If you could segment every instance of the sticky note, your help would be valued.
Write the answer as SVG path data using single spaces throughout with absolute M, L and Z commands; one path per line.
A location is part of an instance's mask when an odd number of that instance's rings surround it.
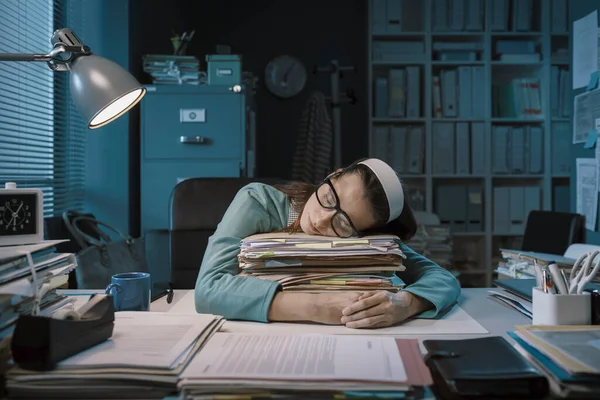
M 594 89 L 597 87 L 599 79 L 599 75 L 597 70 L 590 74 L 590 77 L 589 82 L 587 86 L 586 91 L 589 91 Z
M 596 130 L 592 130 L 588 132 L 586 143 L 585 142 L 584 148 L 589 149 L 593 148 L 596 143 L 598 135 L 598 133 Z

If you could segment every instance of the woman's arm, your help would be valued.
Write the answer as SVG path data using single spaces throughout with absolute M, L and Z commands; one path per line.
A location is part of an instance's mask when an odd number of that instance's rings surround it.
M 420 304 L 417 308 L 427 308 L 427 303 L 431 304 L 428 310 L 421 313 L 418 317 L 425 318 L 433 318 L 441 311 L 455 303 L 461 292 L 460 286 L 457 280 L 450 272 L 423 256 L 417 253 L 403 243 L 399 246 L 406 256 L 404 263 L 407 269 L 397 275 L 408 285 L 402 290 L 416 296 Z
M 269 232 L 283 226 L 274 226 L 273 219 L 278 220 L 274 206 L 269 209 L 267 197 L 259 191 L 265 191 L 256 184 L 249 184 L 239 191 L 224 215 L 215 232 L 209 239 L 195 287 L 195 304 L 197 312 L 217 314 L 229 319 L 240 319 L 266 322 L 268 311 L 274 296 L 279 286 L 277 282 L 258 279 L 253 277 L 237 276 L 239 271 L 238 256 L 240 249 L 240 243 L 243 238 L 256 233 Z

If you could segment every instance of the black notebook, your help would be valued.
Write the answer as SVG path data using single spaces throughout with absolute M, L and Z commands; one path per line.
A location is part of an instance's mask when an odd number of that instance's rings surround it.
M 427 350 L 426 363 L 432 373 L 440 397 L 445 398 L 475 397 L 488 398 L 539 398 L 545 396 L 548 392 L 548 382 L 544 375 L 536 369 L 512 346 L 504 338 L 497 336 L 473 339 L 455 340 L 425 340 L 423 343 Z

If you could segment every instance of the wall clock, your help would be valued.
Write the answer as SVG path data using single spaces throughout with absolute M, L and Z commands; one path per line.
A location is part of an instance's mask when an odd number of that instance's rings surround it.
M 43 195 L 41 189 L 29 188 L 17 188 L 15 183 L 7 182 L 4 189 L 0 189 L 0 246 L 30 244 L 42 242 L 44 235 L 43 204 Z
M 305 67 L 301 61 L 293 56 L 285 55 L 281 55 L 270 61 L 266 67 L 265 72 L 265 80 L 267 89 L 273 94 L 281 98 L 289 98 L 294 96 L 301 92 L 306 84 L 307 78 L 307 72 Z

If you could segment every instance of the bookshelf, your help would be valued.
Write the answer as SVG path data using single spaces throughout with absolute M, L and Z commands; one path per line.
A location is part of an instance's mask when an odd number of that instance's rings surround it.
M 367 0 L 369 4 L 368 28 L 369 156 L 384 158 L 395 168 L 404 181 L 409 204 L 416 210 L 436 213 L 451 228 L 454 250 L 454 270 L 458 271 L 463 287 L 490 286 L 500 256 L 499 247 L 520 248 L 527 212 L 534 209 L 569 211 L 569 149 L 572 105 L 567 0 Z M 461 110 L 461 90 L 466 105 Z

